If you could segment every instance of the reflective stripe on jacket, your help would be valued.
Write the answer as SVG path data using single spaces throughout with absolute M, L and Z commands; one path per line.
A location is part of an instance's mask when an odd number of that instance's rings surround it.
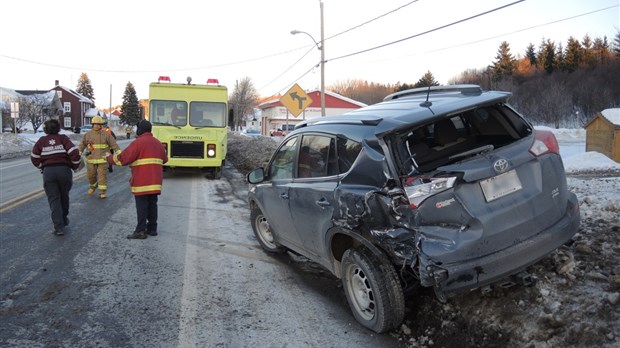
M 137 137 L 122 153 L 108 157 L 108 162 L 112 164 L 125 166 L 129 165 L 132 173 L 130 181 L 131 191 L 134 195 L 161 194 L 163 178 L 163 164 L 167 162 L 168 158 L 165 150 L 162 144 L 149 132 L 145 132 Z
M 92 153 L 86 157 L 87 163 L 94 164 L 102 164 L 107 162 L 103 156 L 104 153 L 113 150 L 116 154 L 120 154 L 121 151 L 114 138 L 111 134 L 103 130 L 91 130 L 84 135 L 79 146 L 80 153 L 82 153 L 87 146 L 92 145 Z

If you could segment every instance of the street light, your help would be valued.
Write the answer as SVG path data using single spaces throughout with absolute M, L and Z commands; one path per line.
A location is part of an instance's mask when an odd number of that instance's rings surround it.
M 321 102 L 321 114 L 324 118 L 325 114 L 325 87 L 324 83 L 325 79 L 325 52 L 324 45 L 323 10 L 323 3 L 324 2 L 320 1 L 321 28 L 321 45 L 316 41 L 313 36 L 308 33 L 303 31 L 295 30 L 291 31 L 291 34 L 294 35 L 301 33 L 308 35 L 312 39 L 316 46 L 321 52 L 321 58 L 320 62 L 321 70 L 321 96 L 320 94 Z

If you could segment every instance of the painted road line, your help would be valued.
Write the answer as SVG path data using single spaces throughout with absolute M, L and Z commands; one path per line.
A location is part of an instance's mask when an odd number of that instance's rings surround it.
M 0 204 L 0 214 L 15 207 L 40 197 L 45 193 L 43 189 L 37 189 L 39 190 L 32 191 L 11 199 L 6 202 Z M 85 171 L 73 176 L 74 181 L 83 177 L 86 176 Z

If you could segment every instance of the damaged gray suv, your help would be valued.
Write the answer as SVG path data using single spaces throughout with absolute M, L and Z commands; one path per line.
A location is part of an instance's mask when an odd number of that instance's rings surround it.
M 398 327 L 403 320 L 405 296 L 412 296 L 419 286 L 432 287 L 440 301 L 464 291 L 532 282 L 526 268 L 570 240 L 578 229 L 580 221 L 579 207 L 575 194 L 569 192 L 558 144 L 552 133 L 536 129 L 506 102 L 511 93 L 496 91 L 484 91 L 476 85 L 455 85 L 408 90 L 387 96 L 383 102 L 337 116 L 312 119 L 301 123 L 282 142 L 265 168 L 258 168 L 247 175 L 253 232 L 265 251 L 275 253 L 290 250 L 319 263 L 341 279 L 353 316 L 364 326 L 378 333 Z

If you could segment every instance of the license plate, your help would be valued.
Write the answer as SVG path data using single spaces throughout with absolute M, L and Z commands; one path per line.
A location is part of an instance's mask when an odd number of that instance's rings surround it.
M 518 176 L 515 170 L 510 171 L 482 181 L 480 183 L 483 193 L 487 202 L 490 202 L 504 196 L 522 189 L 522 186 Z

